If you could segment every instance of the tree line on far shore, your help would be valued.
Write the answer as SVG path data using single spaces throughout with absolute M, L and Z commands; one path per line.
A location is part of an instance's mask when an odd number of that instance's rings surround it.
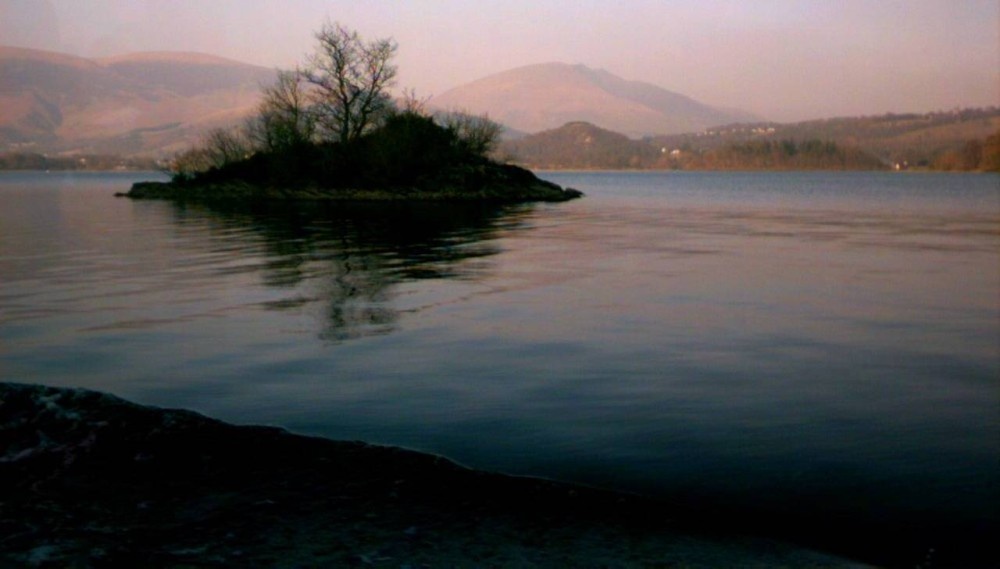
M 998 132 L 981 140 L 975 139 L 967 141 L 961 149 L 948 150 L 936 157 L 931 166 L 934 170 L 953 171 L 971 171 L 1000 172 L 1000 130 Z
M 621 134 L 605 130 L 588 123 L 577 122 L 566 124 L 561 128 L 502 143 L 501 149 L 517 162 L 541 169 L 726 170 L 801 170 L 818 169 L 837 170 L 880 169 L 886 166 L 877 158 L 854 147 L 816 139 L 797 141 L 792 139 L 776 140 L 751 140 L 729 143 L 709 148 L 697 148 L 687 143 L 678 148 L 656 146 L 647 140 L 632 140 Z

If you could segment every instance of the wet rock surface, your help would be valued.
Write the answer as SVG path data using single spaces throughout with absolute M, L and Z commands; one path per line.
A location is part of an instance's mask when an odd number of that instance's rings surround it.
M 839 567 L 860 566 L 838 558 L 773 541 L 683 533 L 665 505 L 633 496 L 538 479 L 506 476 L 467 469 L 440 457 L 396 448 L 299 436 L 277 428 L 229 425 L 192 412 L 144 407 L 94 391 L 0 383 L 0 567 L 214 567 L 219 566 L 272 567 Z

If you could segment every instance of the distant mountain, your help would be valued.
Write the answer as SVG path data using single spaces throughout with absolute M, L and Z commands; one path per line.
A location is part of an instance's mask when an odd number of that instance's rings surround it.
M 760 120 L 749 113 L 711 107 L 684 96 L 647 83 L 625 80 L 606 71 L 592 69 L 583 65 L 548 63 L 512 69 L 457 87 L 431 99 L 428 104 L 434 108 L 489 114 L 491 118 L 513 129 L 533 133 L 558 127 L 569 122 L 586 122 L 633 137 L 699 131 L 715 125 Z
M 246 116 L 257 103 L 261 86 L 274 80 L 274 70 L 202 54 L 184 53 L 142 53 L 104 59 L 87 59 L 52 52 L 0 46 L 0 151 L 19 150 L 37 152 L 102 152 L 126 154 L 169 154 L 188 146 L 209 127 L 231 124 Z

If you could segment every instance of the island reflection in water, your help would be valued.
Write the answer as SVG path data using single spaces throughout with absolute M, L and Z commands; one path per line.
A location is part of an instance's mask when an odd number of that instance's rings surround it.
M 265 309 L 277 311 L 306 311 L 320 319 L 318 337 L 328 341 L 340 341 L 393 332 L 402 312 L 417 312 L 421 306 L 397 306 L 397 287 L 403 283 L 422 280 L 466 281 L 480 279 L 491 270 L 491 257 L 501 251 L 495 242 L 500 230 L 507 234 L 518 229 L 532 206 L 449 202 L 445 203 L 408 203 L 262 204 L 257 206 L 173 204 L 177 228 L 192 227 L 203 233 L 206 224 L 216 226 L 207 232 L 223 237 L 239 233 L 244 243 L 250 233 L 259 238 L 258 262 L 218 267 L 220 275 L 247 273 L 258 274 L 263 285 L 272 290 L 288 290 L 288 296 L 260 303 Z

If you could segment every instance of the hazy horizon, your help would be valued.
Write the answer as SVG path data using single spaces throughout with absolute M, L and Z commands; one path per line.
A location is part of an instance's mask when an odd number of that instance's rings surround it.
M 897 1 L 851 0 L 842 2 L 628 1 L 613 8 L 603 3 L 558 1 L 461 2 L 456 0 L 401 4 L 380 0 L 361 2 L 341 0 L 217 0 L 209 4 L 186 0 L 0 0 L 0 44 L 99 57 L 141 51 L 196 51 L 270 67 L 289 67 L 302 60 L 314 45 L 313 33 L 327 19 L 340 22 L 370 38 L 392 36 L 399 44 L 399 88 L 414 89 L 419 97 L 430 97 L 476 79 L 524 65 L 556 61 L 604 69 L 623 78 L 651 83 L 715 106 L 743 109 L 771 120 L 790 121 L 838 116 L 927 111 L 1000 105 L 1000 4 L 994 0 L 973 0 L 956 3 L 941 0 Z

